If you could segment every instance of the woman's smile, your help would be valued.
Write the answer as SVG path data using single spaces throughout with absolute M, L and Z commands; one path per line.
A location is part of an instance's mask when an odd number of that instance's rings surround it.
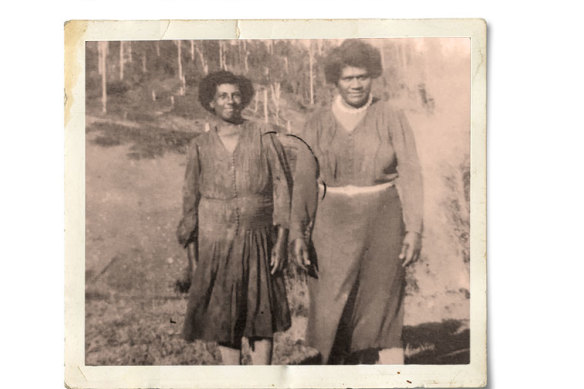
M 216 94 L 210 105 L 214 110 L 215 114 L 221 119 L 228 122 L 238 122 L 241 120 L 242 96 L 239 86 L 235 84 L 222 84 L 217 86 Z
M 349 66 L 346 66 L 342 71 L 337 84 L 337 88 L 345 103 L 356 108 L 363 106 L 367 102 L 371 89 L 372 81 L 367 69 Z

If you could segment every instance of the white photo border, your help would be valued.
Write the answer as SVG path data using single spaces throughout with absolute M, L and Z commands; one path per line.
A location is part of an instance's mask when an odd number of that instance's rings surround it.
M 142 388 L 146 387 L 169 388 L 322 388 L 457 387 L 483 387 L 487 385 L 486 195 L 486 22 L 481 19 L 440 19 L 392 20 L 384 19 L 336 20 L 314 20 L 221 20 L 101 21 L 72 21 L 65 24 L 65 319 L 65 384 L 71 388 Z M 355 38 L 411 38 L 416 37 L 468 37 L 471 43 L 471 144 L 470 303 L 470 365 L 379 365 L 333 366 L 85 366 L 85 93 L 85 42 L 104 40 L 256 39 L 332 39 Z

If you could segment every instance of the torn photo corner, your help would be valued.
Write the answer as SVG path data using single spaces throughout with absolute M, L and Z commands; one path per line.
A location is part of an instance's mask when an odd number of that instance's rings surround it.
M 65 23 L 65 384 L 71 388 L 327 388 L 486 387 L 487 381 L 486 183 L 486 22 L 480 19 L 240 20 L 72 21 Z

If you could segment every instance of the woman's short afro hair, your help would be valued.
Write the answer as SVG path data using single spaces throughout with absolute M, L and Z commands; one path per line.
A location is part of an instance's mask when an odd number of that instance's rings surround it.
M 214 113 L 214 109 L 209 105 L 214 100 L 218 85 L 229 84 L 238 85 L 242 96 L 242 108 L 245 108 L 251 101 L 254 94 L 254 90 L 252 82 L 248 79 L 242 76 L 238 76 L 228 71 L 218 71 L 209 74 L 202 79 L 199 84 L 199 100 L 202 106 L 207 110 Z
M 370 77 L 375 78 L 379 77 L 382 73 L 382 68 L 381 55 L 379 50 L 371 45 L 361 40 L 355 39 L 350 39 L 344 41 L 341 45 L 333 49 L 326 58 L 324 67 L 326 82 L 336 85 L 340 79 L 341 73 L 344 67 L 349 66 L 363 68 L 367 70 Z

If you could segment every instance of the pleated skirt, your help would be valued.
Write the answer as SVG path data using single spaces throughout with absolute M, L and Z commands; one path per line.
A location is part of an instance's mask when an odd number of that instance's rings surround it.
M 198 226 L 198 262 L 192 278 L 183 333 L 184 337 L 187 341 L 200 340 L 217 342 L 222 345 L 235 348 L 241 348 L 241 338 L 272 338 L 275 332 L 287 330 L 291 324 L 290 313 L 287 302 L 285 284 L 282 274 L 270 275 L 270 257 L 276 234 L 272 221 L 270 206 L 255 201 L 202 199 L 199 205 Z

